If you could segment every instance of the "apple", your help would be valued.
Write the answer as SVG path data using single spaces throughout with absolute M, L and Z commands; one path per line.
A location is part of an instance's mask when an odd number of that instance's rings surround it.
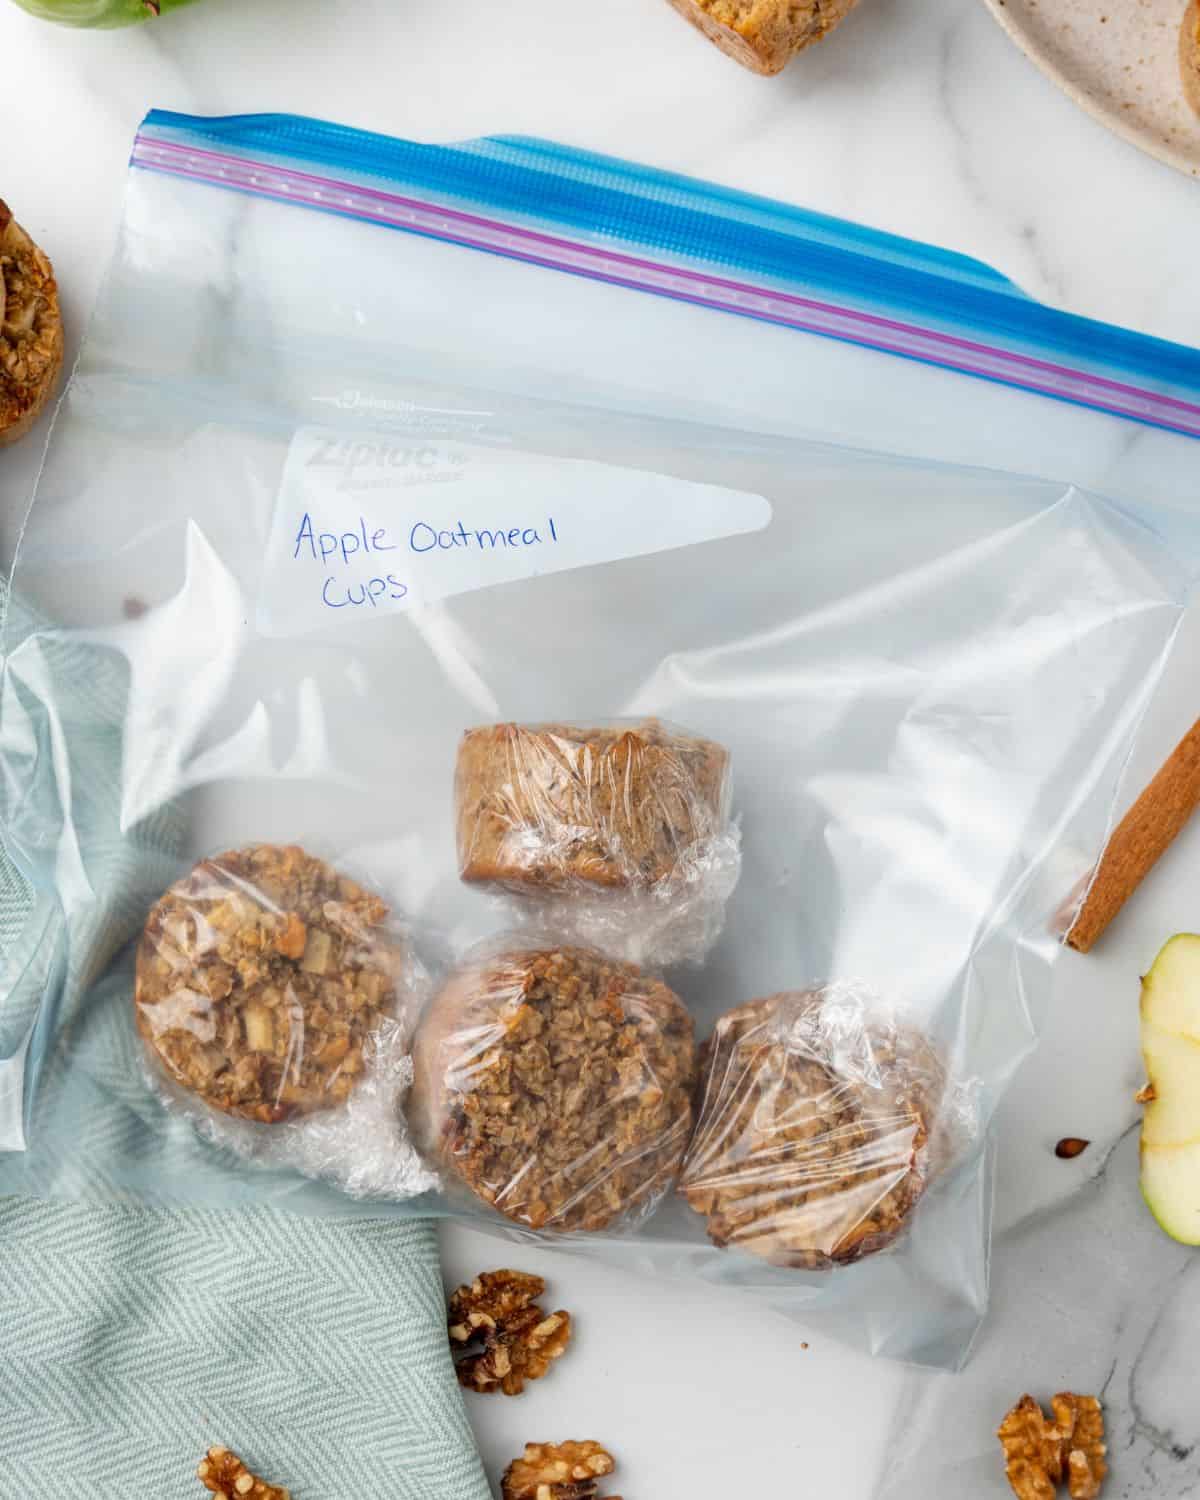
M 1141 1189 L 1146 1203 L 1164 1231 L 1180 1243 L 1200 1245 L 1200 935 L 1182 934 L 1169 938 L 1141 983 L 1141 1043 L 1149 1085 L 1139 1097 L 1146 1101 L 1141 1138 Z
M 73 26 L 107 28 L 119 27 L 143 21 L 177 8 L 191 0 L 17 0 L 18 4 L 31 13 L 42 18 Z

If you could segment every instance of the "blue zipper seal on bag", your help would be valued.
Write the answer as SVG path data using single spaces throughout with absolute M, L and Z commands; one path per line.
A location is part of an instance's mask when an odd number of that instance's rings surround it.
M 953 253 L 701 181 L 533 139 L 500 136 L 451 146 L 424 145 L 300 117 L 277 115 L 206 118 L 153 111 L 140 129 L 131 159 L 134 166 L 424 235 L 634 289 L 878 349 L 1200 438 L 1200 351 L 1076 316 L 1039 304 L 986 265 Z

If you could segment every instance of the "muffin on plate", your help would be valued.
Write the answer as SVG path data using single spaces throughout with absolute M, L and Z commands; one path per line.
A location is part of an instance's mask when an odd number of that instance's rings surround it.
M 1185 14 L 1181 35 L 1180 50 L 1181 69 L 1185 94 L 1192 108 L 1200 114 L 1200 4 L 1193 0 Z
M 795 54 L 828 35 L 853 8 L 857 0 L 669 0 L 673 7 L 735 60 L 758 73 L 768 75 L 778 74 Z

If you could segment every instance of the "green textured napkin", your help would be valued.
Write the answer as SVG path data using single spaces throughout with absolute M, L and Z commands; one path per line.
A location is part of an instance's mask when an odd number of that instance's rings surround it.
M 147 1209 L 125 1202 L 75 1202 L 14 1195 L 0 1200 L 0 1495 L 43 1495 L 58 1500 L 183 1500 L 206 1495 L 193 1471 L 209 1445 L 222 1443 L 299 1500 L 485 1500 L 489 1493 L 467 1424 L 446 1341 L 444 1302 L 432 1224 L 353 1217 L 331 1220 L 249 1209 L 236 1213 Z M 61 995 L 60 1017 L 87 1042 L 89 1017 L 104 1010 L 103 971 L 144 915 L 147 889 L 160 889 L 180 850 L 183 828 L 170 808 L 128 832 L 118 828 L 119 752 L 125 685 L 97 651 L 50 639 L 46 647 L 62 712 L 58 752 L 69 757 L 75 847 L 63 852 L 85 896 L 65 926 L 55 901 L 31 891 L 0 844 L 0 1189 L 25 1183 L 22 1155 L 2 1149 L 19 1143 L 24 1112 L 19 1081 L 46 986 Z M 132 1139 L 128 1101 L 101 1091 L 89 1096 L 88 1143 Z M 84 1188 L 65 1160 L 52 1180 L 32 1179 L 42 1190 L 73 1193 Z M 33 623 L 13 603 L 5 638 L 11 647 L 28 635 Z M 26 811 L 10 804 L 3 811 L 15 823 Z

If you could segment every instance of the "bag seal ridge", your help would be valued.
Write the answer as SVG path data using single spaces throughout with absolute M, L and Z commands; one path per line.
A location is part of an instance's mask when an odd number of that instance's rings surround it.
M 131 160 L 136 167 L 380 224 L 545 267 L 898 355 L 1193 437 L 1200 437 L 1200 351 L 1064 313 L 1033 301 L 989 268 L 960 256 L 747 195 L 540 141 L 497 137 L 455 146 L 428 146 L 291 116 L 254 116 L 205 119 L 154 111 L 139 130 Z M 728 274 L 752 270 L 754 281 Z

